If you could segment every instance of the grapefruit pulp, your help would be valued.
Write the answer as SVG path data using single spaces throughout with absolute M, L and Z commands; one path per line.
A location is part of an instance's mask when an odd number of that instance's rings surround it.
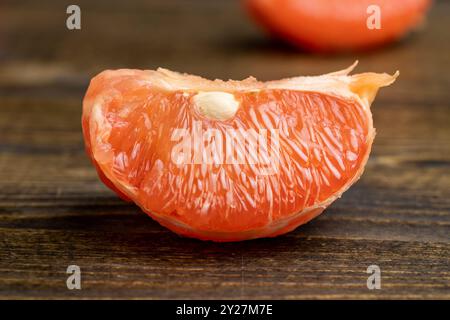
M 371 73 L 348 75 L 355 65 L 348 69 L 320 76 L 290 78 L 262 83 L 251 77 L 241 81 L 208 80 L 197 76 L 182 74 L 164 69 L 142 71 L 126 69 L 102 72 L 92 79 L 83 102 L 82 126 L 87 151 L 103 182 L 125 200 L 133 201 L 145 212 L 162 225 L 181 235 L 215 241 L 233 241 L 276 236 L 290 231 L 318 215 L 359 178 L 367 161 L 375 134 L 370 106 L 379 88 L 391 84 L 398 75 Z

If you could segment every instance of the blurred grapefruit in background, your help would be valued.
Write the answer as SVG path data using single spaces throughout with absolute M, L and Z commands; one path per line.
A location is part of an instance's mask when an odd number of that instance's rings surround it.
M 371 48 L 388 43 L 403 37 L 406 33 L 419 25 L 423 19 L 432 0 L 315 0 L 244 0 L 245 6 L 258 23 L 271 33 L 299 47 L 312 51 L 324 52 L 347 51 Z M 380 18 L 378 28 L 374 28 L 373 20 Z
M 122 198 L 133 201 L 162 225 L 181 235 L 215 241 L 236 241 L 281 235 L 314 218 L 339 197 L 361 176 L 368 158 L 375 134 L 370 106 L 379 88 L 390 85 L 398 75 L 371 73 L 348 75 L 355 65 L 347 69 L 316 77 L 297 77 L 261 83 L 252 77 L 242 81 L 215 81 L 163 69 L 142 71 L 126 69 L 105 71 L 92 79 L 83 103 L 82 127 L 88 153 L 102 180 Z

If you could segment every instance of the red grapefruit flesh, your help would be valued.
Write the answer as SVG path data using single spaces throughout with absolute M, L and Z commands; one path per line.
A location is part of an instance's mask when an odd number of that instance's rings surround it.
M 233 241 L 275 236 L 288 232 L 318 215 L 358 179 L 363 172 L 375 134 L 370 107 L 379 87 L 390 85 L 398 75 L 366 73 L 349 76 L 350 69 L 315 77 L 299 77 L 261 83 L 252 77 L 242 81 L 214 81 L 161 69 L 154 71 L 128 70 L 104 71 L 92 79 L 83 103 L 82 125 L 87 151 L 103 182 L 123 198 L 134 202 L 156 221 L 181 235 L 215 241 Z

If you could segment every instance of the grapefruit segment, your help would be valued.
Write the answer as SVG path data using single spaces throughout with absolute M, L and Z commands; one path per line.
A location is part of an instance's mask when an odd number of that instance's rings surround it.
M 181 235 L 216 241 L 233 241 L 274 236 L 290 231 L 318 215 L 359 178 L 365 166 L 375 134 L 370 109 L 370 105 L 378 89 L 392 83 L 398 75 L 367 73 L 349 76 L 352 67 L 343 71 L 315 77 L 298 77 L 262 83 L 253 78 L 237 81 L 210 80 L 162 69 L 155 71 L 125 70 L 105 71 L 93 78 L 84 99 L 82 122 L 87 151 L 102 180 L 124 199 L 133 201 L 158 222 Z

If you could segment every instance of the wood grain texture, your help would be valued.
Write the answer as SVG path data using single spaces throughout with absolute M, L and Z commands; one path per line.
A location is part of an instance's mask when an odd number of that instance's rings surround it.
M 450 78 L 450 44 L 448 40 L 450 2 L 438 1 L 431 12 L 425 29 L 402 42 L 374 52 L 333 56 L 311 56 L 267 39 L 247 18 L 236 1 L 192 1 L 76 1 L 82 9 L 82 31 L 68 31 L 65 27 L 65 2 L 46 1 L 2 1 L 0 24 L 0 298 L 152 298 L 275 298 L 280 299 L 315 298 L 450 298 Z M 377 135 L 372 154 L 362 179 L 319 217 L 308 224 L 282 237 L 230 244 L 218 244 L 180 238 L 147 217 L 136 206 L 122 202 L 99 181 L 84 152 L 80 123 L 82 98 L 91 77 L 103 69 L 124 67 L 153 68 L 160 66 L 211 77 L 241 79 L 251 74 L 263 80 L 302 74 L 319 74 L 345 67 L 358 58 L 361 71 L 402 71 L 396 85 L 381 91 L 373 107 Z M 69 264 L 78 264 L 82 271 L 82 290 L 69 291 L 66 287 L 66 269 Z M 382 271 L 382 290 L 368 290 L 366 268 L 372 264 L 378 264 Z

